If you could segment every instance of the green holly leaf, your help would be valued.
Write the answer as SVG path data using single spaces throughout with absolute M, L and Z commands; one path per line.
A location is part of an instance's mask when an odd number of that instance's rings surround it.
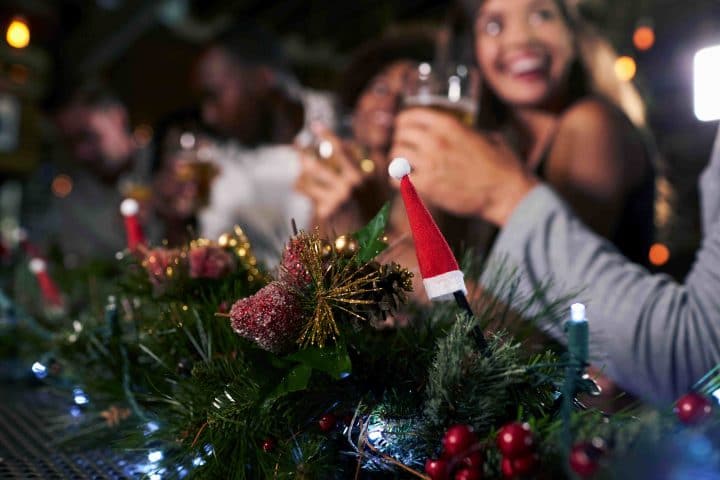
M 351 361 L 344 344 L 338 342 L 335 346 L 322 348 L 316 347 L 312 347 L 301 350 L 285 358 L 287 360 L 296 361 L 311 368 L 328 374 L 335 379 L 342 379 L 350 373 L 352 368 Z
M 367 225 L 353 235 L 358 242 L 358 253 L 356 257 L 357 261 L 362 264 L 368 262 L 374 258 L 388 246 L 382 239 L 384 233 L 389 219 L 390 204 L 388 201 Z
M 301 391 L 306 389 L 312 373 L 312 369 L 309 365 L 299 364 L 289 370 L 288 370 L 272 393 L 267 396 L 266 401 L 273 400 L 282 397 L 291 392 Z

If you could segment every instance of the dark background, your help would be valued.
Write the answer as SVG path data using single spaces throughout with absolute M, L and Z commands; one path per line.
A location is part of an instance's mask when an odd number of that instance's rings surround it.
M 42 159 L 43 151 L 37 140 L 44 132 L 43 112 L 79 79 L 99 75 L 129 104 L 133 126 L 150 125 L 162 115 L 195 102 L 189 87 L 189 76 L 194 60 L 203 43 L 236 19 L 250 18 L 276 31 L 282 39 L 293 66 L 303 84 L 319 88 L 333 88 L 336 74 L 348 60 L 348 54 L 365 40 L 374 37 L 394 23 L 441 23 L 451 2 L 432 0 L 367 0 L 345 1 L 319 0 L 2 0 L 0 7 L 0 25 L 3 32 L 14 15 L 23 15 L 31 27 L 31 47 L 15 51 L 0 41 L 0 92 L 10 92 L 22 99 L 22 115 L 20 149 L 11 153 L 0 153 L 0 176 L 24 176 Z M 637 84 L 647 102 L 650 125 L 668 169 L 667 174 L 675 191 L 674 222 L 659 236 L 672 250 L 671 262 L 664 269 L 680 277 L 692 260 L 699 237 L 696 180 L 708 157 L 717 124 L 697 121 L 692 110 L 692 58 L 699 48 L 720 43 L 720 0 L 585 0 L 580 2 L 584 12 L 609 35 L 619 52 L 633 56 L 638 64 Z M 632 45 L 632 32 L 642 22 L 653 25 L 657 40 L 651 51 L 637 52 Z

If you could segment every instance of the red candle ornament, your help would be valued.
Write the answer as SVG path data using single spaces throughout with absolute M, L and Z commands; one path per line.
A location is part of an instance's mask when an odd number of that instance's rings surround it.
M 46 262 L 42 259 L 38 258 L 33 258 L 29 264 L 30 271 L 35 274 L 36 278 L 44 299 L 49 305 L 58 306 L 62 306 L 62 299 L 59 290 L 52 280 L 47 272 Z
M 136 200 L 128 198 L 123 201 L 120 206 L 121 213 L 124 218 L 127 240 L 127 245 L 129 250 L 134 251 L 138 246 L 147 244 L 138 218 L 139 208 L 140 210 L 139 204 Z

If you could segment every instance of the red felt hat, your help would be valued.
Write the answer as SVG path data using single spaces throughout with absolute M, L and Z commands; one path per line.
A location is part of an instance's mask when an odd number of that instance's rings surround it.
M 457 262 L 445 238 L 420 198 L 408 176 L 411 170 L 409 163 L 405 158 L 394 158 L 389 167 L 389 172 L 391 176 L 400 180 L 400 188 L 411 228 L 420 270 L 427 295 L 432 300 L 453 300 L 453 292 L 460 291 L 467 294 L 463 274 L 460 270 Z

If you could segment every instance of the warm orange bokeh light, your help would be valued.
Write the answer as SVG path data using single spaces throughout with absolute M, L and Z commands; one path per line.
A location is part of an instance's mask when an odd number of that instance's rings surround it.
M 73 183 L 71 178 L 66 175 L 62 174 L 55 177 L 52 182 L 51 187 L 53 194 L 59 198 L 63 198 L 69 195 L 72 191 L 73 187 Z
M 637 67 L 635 61 L 632 57 L 626 56 L 622 56 L 616 59 L 614 67 L 617 77 L 622 81 L 629 81 L 633 79 L 637 71 Z
M 655 243 L 650 248 L 648 257 L 651 264 L 655 266 L 661 266 L 665 264 L 669 261 L 670 255 L 670 251 L 666 245 L 659 243 Z
M 7 29 L 6 36 L 7 43 L 12 47 L 20 49 L 28 46 L 30 42 L 30 31 L 26 22 L 19 18 L 17 18 L 12 20 Z
M 655 41 L 655 32 L 651 27 L 647 26 L 639 26 L 635 31 L 633 37 L 633 43 L 638 50 L 642 51 L 649 50 L 654 45 Z

